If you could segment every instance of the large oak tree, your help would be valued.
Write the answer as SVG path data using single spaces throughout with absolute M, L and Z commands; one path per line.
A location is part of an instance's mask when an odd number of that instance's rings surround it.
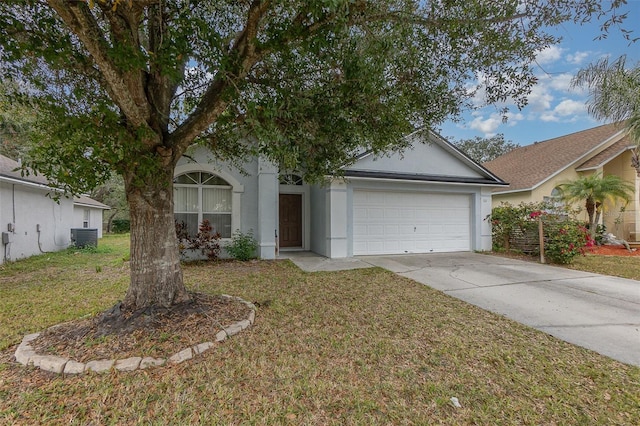
M 189 298 L 183 283 L 174 229 L 172 184 L 174 165 L 191 144 L 206 144 L 218 157 L 238 162 L 250 155 L 261 155 L 286 168 L 300 168 L 311 180 L 332 173 L 364 148 L 378 152 L 404 148 L 402 136 L 418 126 L 433 127 L 468 107 L 477 87 L 469 84 L 481 75 L 488 104 L 512 99 L 521 106 L 535 80 L 531 67 L 537 52 L 559 41 L 547 29 L 566 21 L 583 22 L 598 14 L 609 24 L 619 22 L 619 0 L 602 5 L 600 0 L 232 0 L 3 0 L 0 4 L 0 75 L 15 81 L 22 90 L 13 99 L 37 103 L 42 119 L 42 136 L 30 165 L 65 189 L 82 192 L 104 181 L 112 171 L 123 176 L 131 218 L 131 282 L 122 306 L 129 309 L 171 305 Z

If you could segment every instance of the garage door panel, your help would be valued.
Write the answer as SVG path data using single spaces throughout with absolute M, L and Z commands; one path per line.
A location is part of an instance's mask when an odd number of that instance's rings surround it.
M 353 194 L 354 254 L 388 254 L 466 251 L 470 250 L 470 199 L 469 195 L 373 191 L 355 190 Z

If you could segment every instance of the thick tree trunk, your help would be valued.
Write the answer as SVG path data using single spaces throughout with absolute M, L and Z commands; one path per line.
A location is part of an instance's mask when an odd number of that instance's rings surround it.
M 131 281 L 123 305 L 124 310 L 136 310 L 156 306 L 166 307 L 188 300 L 189 296 L 184 285 L 175 230 L 173 207 L 173 167 L 166 167 L 167 169 L 153 176 L 153 182 L 148 182 L 143 189 L 126 183 L 127 200 L 130 210 L 131 232 Z

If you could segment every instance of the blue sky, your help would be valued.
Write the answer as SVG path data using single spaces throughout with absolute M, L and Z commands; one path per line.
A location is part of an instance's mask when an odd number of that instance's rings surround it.
M 597 21 L 584 26 L 567 24 L 554 30 L 564 38 L 561 43 L 543 51 L 538 55 L 536 76 L 540 79 L 529 97 L 529 105 L 520 111 L 513 105 L 509 105 L 510 113 L 506 124 L 502 123 L 500 111 L 494 105 L 464 114 L 463 121 L 458 123 L 448 122 L 443 124 L 439 130 L 441 135 L 450 141 L 473 138 L 477 136 L 488 137 L 500 133 L 505 134 L 505 139 L 521 145 L 526 145 L 594 127 L 601 124 L 587 114 L 586 108 L 587 92 L 569 88 L 571 79 L 580 69 L 604 56 L 616 58 L 623 54 L 627 55 L 629 64 L 634 64 L 640 61 L 640 41 L 630 45 L 617 28 L 612 28 L 607 38 L 603 40 L 594 40 L 601 32 Z M 640 38 L 640 0 L 629 0 L 626 9 L 630 13 L 623 27 L 634 31 L 632 36 Z

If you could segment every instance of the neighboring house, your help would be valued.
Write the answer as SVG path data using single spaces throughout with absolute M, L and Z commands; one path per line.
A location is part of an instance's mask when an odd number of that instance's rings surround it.
M 54 190 L 48 186 L 48 181 L 40 175 L 23 176 L 16 170 L 20 163 L 0 155 L 0 228 L 1 242 L 0 263 L 27 257 L 36 254 L 64 249 L 70 245 L 70 228 L 83 227 L 83 221 L 76 221 L 75 209 L 90 208 L 89 220 L 108 206 L 97 206 L 95 201 L 81 197 L 77 198 L 79 204 L 76 205 L 75 200 L 62 196 L 57 203 L 48 196 Z M 101 220 L 96 217 L 96 228 L 101 229 Z
M 437 135 L 421 131 L 410 135 L 413 147 L 405 152 L 377 158 L 369 154 L 361 155 L 356 163 L 344 170 L 344 178 L 333 178 L 324 186 L 307 184 L 295 173 L 280 174 L 276 166 L 262 159 L 255 159 L 244 166 L 242 171 L 216 160 L 205 148 L 195 148 L 188 157 L 183 157 L 175 169 L 174 190 L 174 205 L 176 221 L 185 223 L 191 233 L 197 232 L 198 224 L 207 218 L 226 243 L 235 230 L 251 231 L 259 244 L 258 255 L 266 259 L 276 258 L 278 250 L 309 250 L 333 259 L 363 255 L 491 250 L 491 229 L 485 218 L 491 210 L 491 189 L 506 184 Z
M 509 186 L 493 189 L 493 207 L 505 202 L 516 205 L 522 202 L 560 201 L 557 187 L 562 183 L 593 173 L 600 173 L 604 176 L 609 175 L 616 175 L 631 183 L 637 188 L 640 182 L 635 169 L 631 166 L 632 152 L 635 146 L 625 133 L 622 127 L 616 124 L 608 124 L 579 132 L 518 148 L 482 165 L 507 182 Z M 609 232 L 629 241 L 637 241 L 640 223 L 639 217 L 638 189 L 629 205 L 606 206 L 603 222 Z M 585 221 L 587 212 L 583 212 Z
M 110 207 L 87 196 L 82 195 L 74 197 L 73 206 L 74 215 L 73 228 L 84 228 L 97 229 L 97 237 L 102 239 L 103 231 L 103 212 L 110 209 Z

